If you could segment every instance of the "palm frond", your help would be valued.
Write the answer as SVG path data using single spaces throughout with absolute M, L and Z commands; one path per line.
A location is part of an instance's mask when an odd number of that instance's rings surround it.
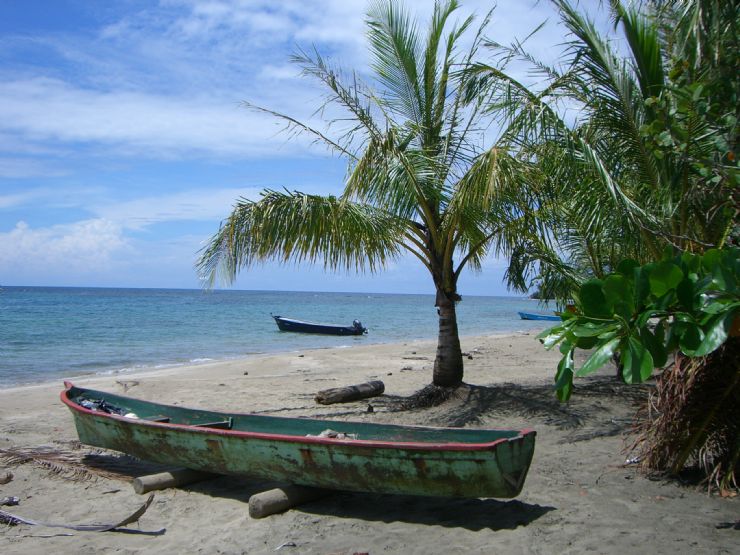
M 231 214 L 201 253 L 197 266 L 202 279 L 212 286 L 219 275 L 227 283 L 234 279 L 239 269 L 269 261 L 314 263 L 322 261 L 325 268 L 375 272 L 399 253 L 398 238 L 404 228 L 404 222 L 377 209 L 339 199 L 295 192 L 266 190 L 259 201 L 243 199 L 238 202 Z

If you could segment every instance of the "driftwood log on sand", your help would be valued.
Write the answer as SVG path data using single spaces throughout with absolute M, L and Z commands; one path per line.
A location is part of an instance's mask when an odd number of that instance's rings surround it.
M 373 381 L 345 387 L 323 390 L 318 392 L 315 397 L 315 401 L 320 404 L 327 405 L 337 403 L 348 402 L 380 395 L 384 392 L 384 383 L 381 381 Z

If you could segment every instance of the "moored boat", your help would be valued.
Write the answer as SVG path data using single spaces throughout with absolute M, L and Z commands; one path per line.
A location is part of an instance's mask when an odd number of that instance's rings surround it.
M 281 331 L 334 335 L 359 335 L 366 334 L 368 330 L 363 326 L 359 320 L 354 320 L 351 326 L 347 326 L 309 322 L 295 319 L 272 315 L 278 327 Z
M 537 320 L 556 321 L 560 321 L 561 319 L 560 317 L 554 314 L 545 314 L 525 312 L 518 312 L 521 319 L 526 320 Z
M 506 430 L 441 428 L 227 413 L 170 406 L 74 386 L 66 381 L 61 400 L 72 412 L 80 441 L 85 444 L 116 450 L 150 461 L 215 473 L 241 475 L 308 486 L 351 491 L 438 496 L 512 498 L 520 493 L 533 456 L 535 437 L 534 430 Z

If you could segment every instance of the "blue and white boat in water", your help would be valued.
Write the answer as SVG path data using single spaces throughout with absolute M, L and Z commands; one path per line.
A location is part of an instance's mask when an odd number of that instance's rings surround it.
M 561 319 L 560 317 L 554 314 L 545 314 L 537 313 L 523 312 L 519 311 L 518 313 L 521 319 L 526 320 L 535 320 L 556 321 L 560 321 Z

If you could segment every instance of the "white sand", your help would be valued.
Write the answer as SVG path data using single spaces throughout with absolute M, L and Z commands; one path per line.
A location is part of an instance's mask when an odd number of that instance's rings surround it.
M 204 554 L 279 553 L 351 554 L 356 553 L 667 553 L 735 553 L 738 547 L 738 531 L 720 525 L 739 520 L 738 499 L 722 499 L 672 482 L 652 481 L 623 466 L 632 405 L 642 394 L 639 389 L 616 384 L 607 370 L 597 378 L 581 381 L 570 405 L 558 405 L 550 388 L 558 354 L 545 351 L 531 334 L 463 338 L 463 349 L 473 357 L 465 360 L 465 382 L 475 386 L 462 388 L 454 398 L 435 408 L 392 411 L 396 398 L 409 395 L 430 382 L 435 343 L 423 342 L 318 350 L 163 370 L 152 373 L 78 379 L 76 384 L 115 392 L 160 402 L 210 409 L 298 416 L 316 416 L 390 423 L 501 428 L 536 428 L 538 435 L 534 461 L 520 497 L 515 500 L 464 500 L 366 494 L 339 493 L 262 520 L 250 519 L 246 508 L 250 494 L 267 488 L 266 484 L 230 476 L 158 493 L 137 527 L 142 533 L 165 529 L 164 534 L 74 532 L 38 526 L 0 526 L 0 553 L 200 553 Z M 70 523 L 113 522 L 134 511 L 145 498 L 134 493 L 128 476 L 79 480 L 33 463 L 9 464 L 0 460 L 0 476 L 9 469 L 15 478 L 0 488 L 0 497 L 19 496 L 20 505 L 1 509 L 33 520 Z M 47 446 L 69 451 L 77 437 L 68 411 L 58 400 L 61 383 L 0 390 L 0 450 Z M 380 378 L 387 388 L 384 397 L 327 407 L 315 404 L 312 397 L 318 390 L 363 382 Z

